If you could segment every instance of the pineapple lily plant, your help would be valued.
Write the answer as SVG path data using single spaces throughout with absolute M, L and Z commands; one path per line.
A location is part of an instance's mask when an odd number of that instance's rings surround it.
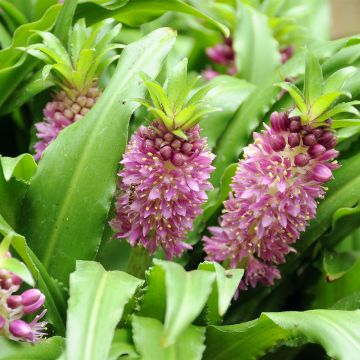
M 359 269 L 360 135 L 360 45 L 358 36 L 329 41 L 327 1 L 297 3 L 291 0 L 233 1 L 99 1 L 46 1 L 42 2 L 2 2 L 0 41 L 0 137 L 0 359 L 86 360 L 151 359 L 303 359 L 358 359 L 360 355 Z M 217 66 L 210 70 L 207 55 Z

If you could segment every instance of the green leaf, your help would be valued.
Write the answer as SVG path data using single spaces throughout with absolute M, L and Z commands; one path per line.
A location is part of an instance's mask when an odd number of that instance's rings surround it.
M 24 24 L 28 22 L 28 21 L 21 11 L 18 10 L 16 6 L 11 3 L 10 1 L 4 0 L 0 0 L 0 5 L 3 13 L 4 13 L 10 17 L 12 21 L 16 24 L 17 27 Z
M 204 99 L 211 107 L 223 109 L 221 111 L 214 113 L 208 115 L 206 119 L 200 122 L 200 125 L 202 129 L 202 135 L 208 139 L 208 144 L 211 149 L 214 148 L 222 133 L 234 115 L 236 111 L 249 95 L 255 87 L 254 85 L 235 77 L 223 75 L 224 76 L 219 76 L 210 81 L 211 87 L 212 87 Z
M 107 360 L 117 360 L 121 357 L 125 357 L 125 355 L 127 359 L 134 359 L 139 358 L 138 354 L 136 353 L 134 345 L 130 343 L 132 339 L 128 331 L 124 329 L 117 329 L 113 338 L 109 356 Z
M 357 360 L 360 355 L 360 310 L 354 311 L 320 310 L 313 310 L 304 312 L 263 313 L 258 320 L 236 325 L 224 326 L 210 326 L 207 332 L 206 348 L 204 359 L 218 360 L 222 359 L 247 360 L 258 358 L 273 348 L 280 345 L 297 346 L 307 342 L 320 344 L 331 358 L 346 360 Z
M 31 154 L 22 154 L 15 158 L 5 157 L 0 157 L 3 172 L 5 180 L 8 181 L 13 177 L 17 178 L 16 179 L 28 182 L 36 172 L 37 166 L 35 161 Z
M 215 279 L 215 274 L 207 271 L 196 270 L 187 272 L 178 264 L 155 259 L 154 264 L 162 268 L 165 273 L 166 293 L 166 310 L 164 327 L 164 331 L 162 337 L 162 345 L 165 347 L 173 345 L 178 337 L 196 318 L 200 313 L 205 305 L 212 288 L 212 285 Z
M 17 87 L 35 67 L 36 63 L 36 59 L 27 59 L 27 56 L 21 51 L 16 48 L 20 47 L 27 46 L 34 42 L 34 38 L 38 38 L 34 31 L 35 30 L 39 30 L 46 31 L 51 29 L 55 22 L 62 5 L 58 4 L 49 8 L 42 18 L 35 22 L 22 25 L 15 32 L 11 46 L 0 51 L 0 86 L 1 90 L 0 95 L 0 105 L 2 105 L 10 96 Z
M 237 15 L 238 19 L 234 34 L 234 40 L 233 45 L 236 56 L 236 66 L 239 71 L 240 77 L 248 81 L 257 85 L 263 84 L 268 78 L 273 76 L 276 68 L 280 63 L 280 56 L 275 39 L 272 36 L 267 17 L 248 5 L 242 4 L 239 0 Z
M 60 39 L 60 40 L 65 46 L 67 43 L 68 39 L 70 30 L 72 25 L 72 21 L 74 16 L 78 1 L 79 0 L 65 0 L 65 1 L 58 18 L 56 24 L 54 31 L 55 36 Z
M 114 18 L 120 22 L 129 25 L 134 26 L 146 23 L 160 16 L 166 12 L 171 11 L 179 12 L 189 14 L 195 16 L 204 20 L 220 29 L 226 37 L 229 36 L 229 29 L 204 13 L 189 5 L 180 0 L 132 0 L 128 1 L 124 4 L 124 0 L 120 0 L 119 6 L 113 5 L 109 6 L 103 5 L 101 6 L 89 3 L 79 5 L 76 12 L 76 18 L 78 19 L 83 17 L 87 19 L 88 26 L 103 19 Z
M 82 119 L 62 131 L 58 137 L 46 150 L 39 164 L 38 170 L 32 181 L 24 202 L 23 221 L 22 228 L 32 248 L 52 275 L 66 284 L 70 273 L 74 269 L 76 259 L 93 259 L 101 240 L 111 202 L 116 186 L 116 173 L 121 156 L 126 147 L 128 122 L 132 113 L 138 105 L 128 99 L 144 96 L 145 88 L 139 85 L 138 73 L 140 69 L 155 77 L 160 70 L 161 64 L 174 42 L 174 32 L 166 27 L 155 31 L 141 40 L 130 45 L 123 52 L 116 71 L 104 92 L 92 110 Z
M 133 337 L 136 348 L 140 355 L 142 360 L 196 360 L 201 360 L 205 347 L 203 343 L 205 338 L 205 332 L 203 328 L 201 328 L 189 325 L 181 334 L 173 345 L 165 347 L 162 344 L 162 335 L 164 331 L 164 327 L 159 321 L 155 319 L 136 316 L 133 316 L 132 324 L 133 332 Z
M 3 337 L 0 337 L 0 345 L 1 351 L 0 356 L 0 360 L 53 360 L 58 358 L 61 354 L 64 347 L 64 339 L 56 336 L 45 340 L 37 344 L 21 343 L 9 340 Z
M 15 232 L 4 219 L 0 214 L 0 233 L 4 236 L 12 235 L 12 246 L 31 272 L 34 279 L 37 284 L 37 286 L 44 294 L 46 298 L 45 302 L 45 306 L 47 309 L 47 316 L 49 320 L 54 326 L 59 335 L 65 334 L 65 329 L 64 320 L 66 304 L 63 291 L 59 285 L 48 274 L 43 267 L 41 263 L 32 252 L 30 248 L 27 245 L 24 237 Z
M 335 92 L 333 93 L 329 93 L 322 95 L 316 99 L 311 107 L 311 111 L 310 109 L 311 115 L 311 119 L 315 119 L 317 118 L 324 113 L 327 109 L 331 107 L 331 106 L 339 97 L 343 95 L 343 93 L 341 92 Z
M 136 289 L 143 283 L 143 281 L 119 271 L 106 272 L 99 263 L 93 262 L 78 261 L 76 270 L 70 277 L 70 294 L 67 321 L 67 333 L 66 356 L 66 360 L 107 359 L 110 351 L 112 339 L 117 325 L 122 317 L 124 307 L 135 293 Z
M 3 258 L 1 259 L 0 260 L 0 267 L 9 271 L 10 271 L 20 277 L 20 278 L 31 286 L 34 287 L 35 283 L 33 278 L 30 272 L 26 266 L 21 262 L 15 258 Z
M 323 269 L 325 273 L 327 281 L 333 281 L 338 279 L 345 275 L 347 271 L 351 269 L 356 262 L 358 256 L 352 252 L 342 252 L 340 253 L 336 252 L 332 252 L 326 251 L 323 258 Z
M 315 102 L 322 94 L 322 84 L 323 80 L 322 69 L 320 64 L 317 58 L 308 50 L 306 54 L 305 65 L 304 92 L 305 101 L 308 108 L 310 108 Z
M 348 127 L 360 126 L 360 119 L 342 119 L 340 120 L 333 120 L 332 123 L 331 127 L 334 129 L 336 129 Z
M 358 291 L 337 301 L 331 308 L 331 309 L 336 310 L 356 310 L 360 308 L 360 291 Z
M 185 102 L 186 98 L 188 94 L 187 83 L 187 68 L 188 60 L 189 59 L 185 58 L 176 65 L 171 71 L 168 76 L 167 88 L 167 92 L 169 101 L 172 108 L 173 113 L 176 113 L 182 107 Z
M 275 84 L 278 86 L 287 91 L 295 102 L 298 108 L 303 114 L 307 114 L 307 107 L 305 103 L 303 95 L 296 85 L 293 84 L 288 82 L 282 82 L 284 83 Z
M 213 286 L 213 289 L 208 301 L 208 312 L 209 324 L 217 324 L 225 314 L 237 290 L 241 279 L 244 273 L 244 269 L 233 269 L 225 270 L 220 264 L 212 262 L 204 262 L 199 265 L 198 269 L 213 272 L 216 274 L 216 280 Z
M 351 76 L 355 74 L 358 70 L 356 67 L 346 67 L 337 71 L 330 75 L 328 79 L 326 81 L 323 87 L 323 92 L 324 94 L 328 93 L 337 92 L 341 90 L 346 80 Z

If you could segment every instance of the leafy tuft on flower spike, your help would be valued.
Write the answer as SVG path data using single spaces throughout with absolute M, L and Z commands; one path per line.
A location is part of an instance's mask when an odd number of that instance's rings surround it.
M 244 148 L 244 159 L 240 160 L 239 165 L 231 186 L 233 191 L 224 205 L 224 213 L 220 220 L 221 227 L 210 227 L 211 237 L 204 237 L 205 247 L 209 260 L 221 262 L 226 261 L 233 267 L 246 267 L 246 273 L 240 288 L 245 289 L 249 286 L 255 287 L 258 283 L 270 285 L 281 276 L 277 266 L 285 261 L 285 255 L 296 250 L 292 246 L 299 238 L 311 219 L 316 218 L 317 198 L 324 198 L 326 188 L 322 185 L 332 178 L 332 171 L 338 167 L 337 161 L 333 161 L 339 153 L 334 149 L 336 142 L 336 134 L 329 128 L 332 122 L 330 116 L 337 115 L 343 112 L 359 114 L 353 105 L 359 102 L 335 104 L 344 93 L 339 90 L 338 83 L 342 84 L 351 71 L 347 69 L 340 70 L 327 80 L 322 87 L 322 70 L 315 56 L 308 54 L 304 90 L 304 94 L 293 84 L 285 83 L 281 86 L 289 91 L 297 107 L 289 113 L 272 113 L 269 126 L 265 125 L 265 130 L 260 134 L 254 132 L 254 143 Z
M 74 26 L 69 37 L 69 47 L 68 51 L 56 36 L 49 32 L 35 31 L 43 39 L 42 43 L 34 44 L 21 49 L 46 63 L 43 69 L 43 78 L 51 78 L 61 91 L 55 93 L 54 100 L 48 103 L 44 110 L 45 121 L 35 125 L 37 130 L 37 135 L 40 140 L 35 146 L 36 154 L 36 159 L 40 159 L 42 153 L 51 141 L 55 139 L 61 130 L 84 116 L 94 105 L 101 93 L 97 85 L 98 78 L 105 68 L 119 58 L 118 54 L 110 54 L 113 50 L 124 47 L 122 45 L 111 43 L 120 31 L 120 25 L 110 28 L 111 22 L 105 21 L 91 27 L 86 27 L 85 20 L 81 18 Z
M 214 157 L 207 149 L 206 139 L 200 138 L 200 129 L 198 123 L 203 116 L 215 110 L 207 106 L 203 101 L 203 96 L 211 89 L 208 85 L 200 89 L 192 96 L 191 92 L 196 80 L 187 81 L 187 60 L 183 60 L 173 69 L 164 88 L 146 75 L 141 75 L 149 91 L 152 103 L 139 99 L 156 118 L 149 126 L 143 126 L 132 136 L 122 162 L 124 169 L 118 175 L 120 176 L 119 187 L 122 194 L 118 197 L 116 205 L 116 217 L 112 222 L 112 227 L 116 230 L 118 238 L 127 238 L 132 246 L 139 244 L 152 253 L 159 247 L 163 248 L 168 259 L 181 255 L 184 250 L 192 248 L 185 241 L 186 234 L 191 228 L 194 220 L 201 212 L 201 206 L 207 199 L 206 191 L 210 189 L 209 177 L 213 169 L 211 163 Z

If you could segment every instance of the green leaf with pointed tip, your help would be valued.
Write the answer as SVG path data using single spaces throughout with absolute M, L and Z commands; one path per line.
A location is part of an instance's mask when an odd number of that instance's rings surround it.
M 69 32 L 71 28 L 73 19 L 75 12 L 77 6 L 78 0 L 65 0 L 63 7 L 58 17 L 54 31 L 54 35 L 65 45 L 69 42 L 68 41 Z
M 164 329 L 162 337 L 162 343 L 164 347 L 173 345 L 182 332 L 193 322 L 200 313 L 205 305 L 208 297 L 212 289 L 212 285 L 215 279 L 215 274 L 207 271 L 197 270 L 186 272 L 179 264 L 155 259 L 153 264 L 160 267 L 165 271 L 166 293 L 166 309 Z
M 66 360 L 107 359 L 110 352 L 111 344 L 115 329 L 121 318 L 125 307 L 143 281 L 123 272 L 117 271 L 108 272 L 98 263 L 94 262 L 78 261 L 75 272 L 71 274 L 70 281 L 70 294 L 67 319 L 67 332 L 66 355 Z
M 208 106 L 204 106 L 202 107 L 198 106 L 196 111 L 190 119 L 183 124 L 182 129 L 186 130 L 191 128 L 201 121 L 204 118 L 208 115 L 212 113 L 219 112 L 221 111 L 221 108 L 215 108 Z
M 203 360 L 223 360 L 227 359 L 240 360 L 252 360 L 260 357 L 279 345 L 298 346 L 308 342 L 320 344 L 331 358 L 347 360 L 357 360 L 360 356 L 360 310 L 352 311 L 326 310 L 313 310 L 302 312 L 263 313 L 259 319 L 245 323 L 227 326 L 212 326 L 207 329 L 206 349 Z
M 188 94 L 187 83 L 187 68 L 188 60 L 189 59 L 185 58 L 176 65 L 170 72 L 168 76 L 167 87 L 167 92 L 170 105 L 173 111 L 173 113 L 177 113 L 179 109 L 181 109 L 184 104 Z
M 325 251 L 323 258 L 323 269 L 325 273 L 326 279 L 330 282 L 338 279 L 345 275 L 347 271 L 348 271 L 353 267 L 357 260 L 358 256 L 352 252 L 335 252 Z
M 278 86 L 287 91 L 295 102 L 298 108 L 303 114 L 307 114 L 307 107 L 305 103 L 305 100 L 302 93 L 297 87 L 297 86 L 289 82 L 282 82 L 274 85 Z
M 332 120 L 331 128 L 337 129 L 347 127 L 360 126 L 360 119 L 342 119 L 340 120 Z
M 1 349 L 0 360 L 53 360 L 58 358 L 61 354 L 64 348 L 65 340 L 60 337 L 56 336 L 44 340 L 36 344 L 24 343 L 16 342 L 12 340 L 8 340 L 4 337 L 0 337 L 0 347 Z
M 182 139 L 187 140 L 187 136 L 182 129 L 174 129 L 176 130 L 172 130 L 171 132 L 178 137 Z
M 333 117 L 336 115 L 343 113 L 348 113 L 357 116 L 359 115 L 359 111 L 352 105 L 359 105 L 360 101 L 350 101 L 352 102 L 345 103 L 341 103 L 334 106 L 334 107 L 327 111 L 316 120 L 319 122 L 321 122 Z
M 334 104 L 334 103 L 340 96 L 345 95 L 341 92 L 333 92 L 335 93 L 330 93 L 324 94 L 322 95 L 313 102 L 313 104 L 310 109 L 310 115 L 311 119 L 316 119 L 321 115 Z
M 154 105 L 164 112 L 167 116 L 173 116 L 173 112 L 166 94 L 164 89 L 163 89 L 161 85 L 154 81 L 146 81 L 144 82 L 149 92 L 149 93 L 153 94 L 151 98 L 156 97 L 157 99 L 156 103 Z
M 131 0 L 126 2 L 125 4 L 123 0 L 116 0 L 120 1 L 119 6 L 112 4 L 111 6 L 103 5 L 101 6 L 89 3 L 79 4 L 76 13 L 76 18 L 86 18 L 89 25 L 96 23 L 101 20 L 109 18 L 114 18 L 120 22 L 129 25 L 134 26 L 146 23 L 160 16 L 169 11 L 184 13 L 203 19 L 220 29 L 227 38 L 229 35 L 229 29 L 225 26 L 204 13 L 180 0 Z
M 205 348 L 204 344 L 205 336 L 205 329 L 193 326 L 189 326 L 184 330 L 175 343 L 169 346 L 164 346 L 162 337 L 164 330 L 162 323 L 155 319 L 142 317 L 134 315 L 132 319 L 133 337 L 136 349 L 141 356 L 141 360 L 201 360 Z
M 333 73 L 326 81 L 323 87 L 323 92 L 324 94 L 328 93 L 337 92 L 341 90 L 346 80 L 351 76 L 355 74 L 358 70 L 356 67 L 345 67 Z
M 174 124 L 173 120 L 168 117 L 164 112 L 157 108 L 153 107 L 149 107 L 148 110 L 149 111 L 156 117 L 159 117 L 162 121 L 168 130 L 170 131 L 174 128 Z
M 35 173 L 37 169 L 37 165 L 32 155 L 28 154 L 22 154 L 17 157 L 13 158 L 7 157 L 0 157 L 3 172 L 5 180 L 9 181 L 12 176 L 20 180 L 27 182 L 30 180 Z
M 175 128 L 181 127 L 184 129 L 186 128 L 182 126 L 194 117 L 193 116 L 196 111 L 198 107 L 198 105 L 193 105 L 185 107 L 174 117 Z
M 212 291 L 208 301 L 207 307 L 208 323 L 212 325 L 217 324 L 221 321 L 221 317 L 224 316 L 239 286 L 242 277 L 244 273 L 244 269 L 233 269 L 225 270 L 220 264 L 206 261 L 199 265 L 198 269 L 213 272 L 216 274 L 216 280 L 214 283 Z
M 305 65 L 304 90 L 304 96 L 307 107 L 310 108 L 315 102 L 322 94 L 322 84 L 323 80 L 322 69 L 320 64 L 317 58 L 309 51 L 306 52 Z
M 128 46 L 123 52 L 117 68 L 108 86 L 93 108 L 85 117 L 62 131 L 54 142 L 46 149 L 40 162 L 38 170 L 31 182 L 23 207 L 22 228 L 32 248 L 48 270 L 50 274 L 67 284 L 69 274 L 74 270 L 76 259 L 93 259 L 100 244 L 111 203 L 116 187 L 118 163 L 126 146 L 128 123 L 131 115 L 138 105 L 128 99 L 144 96 L 145 87 L 140 85 L 138 74 L 140 69 L 155 77 L 160 70 L 162 62 L 175 41 L 175 32 L 168 28 L 161 28 L 151 33 L 140 40 Z

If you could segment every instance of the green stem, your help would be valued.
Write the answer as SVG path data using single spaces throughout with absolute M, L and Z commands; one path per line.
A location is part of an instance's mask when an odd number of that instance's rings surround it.
M 127 268 L 127 272 L 132 275 L 139 278 L 144 279 L 145 277 L 145 271 L 148 269 L 152 262 L 152 257 L 150 256 L 145 248 L 137 246 L 132 249 L 129 260 Z

